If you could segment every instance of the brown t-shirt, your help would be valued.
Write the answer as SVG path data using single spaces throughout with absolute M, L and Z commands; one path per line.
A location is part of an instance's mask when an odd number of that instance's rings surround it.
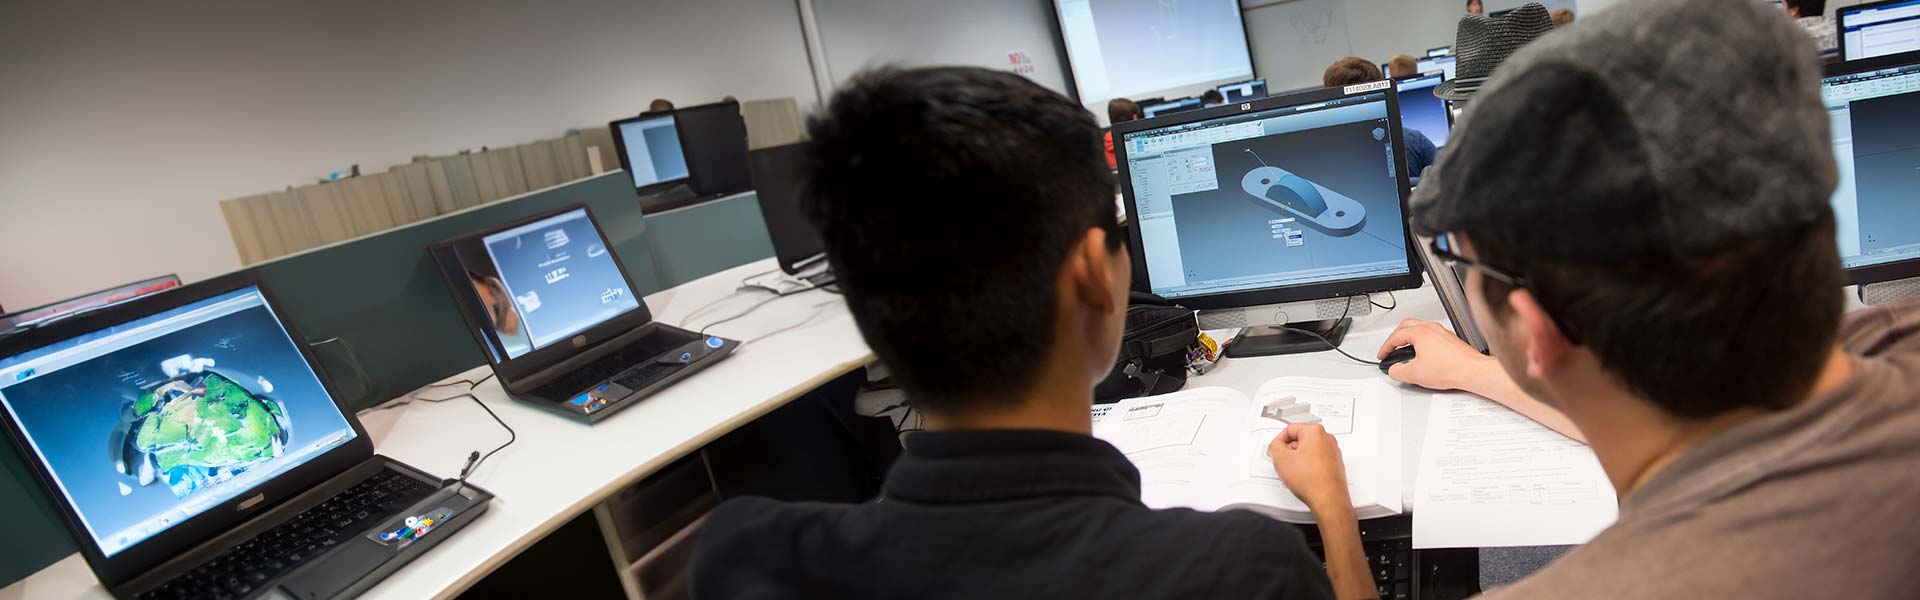
M 1730 427 L 1692 448 L 1623 499 L 1617 523 L 1531 577 L 1489 592 L 1484 598 L 1918 598 L 1920 586 L 1911 579 L 1920 568 L 1920 299 L 1850 312 L 1841 331 L 1841 344 L 1853 360 L 1854 376 L 1845 385 L 1791 409 Z

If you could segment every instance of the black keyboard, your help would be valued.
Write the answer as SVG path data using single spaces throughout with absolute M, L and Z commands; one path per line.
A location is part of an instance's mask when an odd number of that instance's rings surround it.
M 699 333 L 662 325 L 655 325 L 648 331 L 613 353 L 594 360 L 591 364 L 542 385 L 533 392 L 536 396 L 559 399 L 565 399 L 597 385 L 611 381 L 618 383 L 620 379 L 643 369 L 662 354 L 703 338 Z M 643 388 L 621 383 L 630 389 L 638 390 Z M 679 365 L 658 365 L 672 369 Z M 620 373 L 610 378 L 607 373 Z M 613 371 L 624 367 L 626 371 Z
M 151 591 L 140 595 L 141 599 L 206 598 L 221 600 L 251 596 L 263 584 L 308 562 L 335 546 L 363 533 L 381 521 L 425 498 L 435 490 L 435 486 L 391 470 L 383 471 L 212 559 Z
M 638 391 L 643 390 L 647 387 L 686 367 L 686 364 L 667 364 L 649 361 L 615 377 L 612 381 L 630 390 Z

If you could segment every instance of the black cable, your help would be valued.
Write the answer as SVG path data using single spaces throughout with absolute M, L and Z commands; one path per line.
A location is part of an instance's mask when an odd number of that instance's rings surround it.
M 500 418 L 495 412 L 476 396 L 470 393 L 461 394 L 472 400 L 484 410 L 504 429 L 509 433 L 509 440 L 482 456 L 476 451 L 470 453 L 467 464 L 462 470 L 459 476 L 459 483 L 463 485 L 469 475 L 489 458 L 517 441 L 517 433 Z
M 1389 311 L 1394 310 L 1397 306 L 1397 298 L 1392 291 L 1387 291 L 1391 300 L 1393 301 L 1393 305 L 1389 306 L 1383 305 L 1373 301 L 1371 293 L 1368 296 L 1368 302 L 1374 306 L 1374 307 Z
M 759 308 L 767 304 L 780 299 L 788 297 L 789 296 L 775 295 L 759 302 L 736 314 L 705 325 L 698 332 L 704 336 L 708 330 L 715 326 L 737 320 L 746 316 L 752 313 Z
M 1353 361 L 1373 366 L 1379 366 L 1379 362 L 1361 359 L 1347 353 L 1320 333 L 1309 330 L 1279 324 L 1278 328 L 1283 330 L 1306 334 L 1323 342 L 1332 350 Z M 1346 299 L 1343 315 L 1335 320 L 1336 324 L 1348 318 L 1350 314 L 1352 305 L 1352 297 Z M 1397 298 L 1394 303 L 1397 307 Z
M 470 389 L 475 387 L 494 377 L 496 373 L 490 372 L 477 380 L 459 380 L 443 383 L 426 385 L 420 388 L 422 390 L 445 387 L 462 384 L 466 384 Z M 451 398 L 457 398 L 457 396 Z M 444 401 L 444 399 L 438 401 Z

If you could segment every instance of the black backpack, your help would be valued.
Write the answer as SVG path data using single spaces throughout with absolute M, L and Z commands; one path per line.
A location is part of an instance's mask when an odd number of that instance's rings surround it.
M 1197 345 L 1200 330 L 1193 310 L 1178 305 L 1157 295 L 1144 292 L 1131 292 L 1120 350 L 1113 370 L 1095 389 L 1095 402 L 1101 404 L 1116 402 L 1123 399 L 1167 393 L 1181 389 L 1186 384 L 1189 349 Z

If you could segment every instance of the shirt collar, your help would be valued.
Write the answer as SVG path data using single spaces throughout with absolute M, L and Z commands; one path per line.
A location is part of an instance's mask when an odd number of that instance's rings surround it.
M 1104 441 L 1083 434 L 1040 430 L 980 430 L 976 431 L 932 431 L 911 433 L 904 440 L 905 451 L 890 469 L 882 494 L 884 498 L 926 503 L 956 503 L 1007 500 L 1046 496 L 1077 495 L 1109 496 L 1140 504 L 1140 479 L 1138 471 L 1120 452 Z

